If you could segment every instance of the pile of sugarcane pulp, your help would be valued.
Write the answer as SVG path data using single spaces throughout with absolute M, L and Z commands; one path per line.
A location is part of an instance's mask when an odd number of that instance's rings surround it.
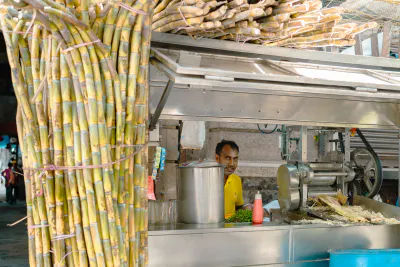
M 15 94 L 18 100 L 17 123 L 19 140 L 23 154 L 24 179 L 26 187 L 27 221 L 29 240 L 29 266 L 146 266 L 148 258 L 147 237 L 147 163 L 148 72 L 152 11 L 158 0 L 128 0 L 121 2 L 93 3 L 86 0 L 3 0 L 0 11 L 1 29 L 5 40 Z

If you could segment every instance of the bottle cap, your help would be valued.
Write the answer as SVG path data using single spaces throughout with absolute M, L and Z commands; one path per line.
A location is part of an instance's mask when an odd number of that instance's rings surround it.
M 262 199 L 262 196 L 258 190 L 256 196 L 255 194 L 255 199 Z

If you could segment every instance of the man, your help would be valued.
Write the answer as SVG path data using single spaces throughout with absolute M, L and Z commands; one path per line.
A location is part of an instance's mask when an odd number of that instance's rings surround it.
M 6 202 L 10 204 L 12 204 L 12 187 L 10 183 L 10 180 L 13 173 L 12 169 L 12 165 L 10 162 L 8 165 L 8 169 L 7 169 L 2 172 L 2 176 L 5 178 L 6 182 L 5 181 L 6 193 Z M 14 177 L 13 179 L 15 179 Z
M 21 179 L 20 178 L 20 174 L 21 172 L 17 166 L 15 159 L 12 162 L 12 173 L 10 177 L 11 192 L 12 200 L 12 204 L 16 204 L 16 201 L 19 196 L 19 191 Z
M 235 142 L 226 140 L 222 140 L 216 147 L 216 161 L 220 164 L 225 165 L 224 173 L 225 185 L 224 189 L 225 201 L 225 218 L 229 218 L 239 209 L 243 208 L 244 203 L 243 199 L 241 178 L 237 175 L 233 173 L 237 170 L 238 162 L 239 147 Z

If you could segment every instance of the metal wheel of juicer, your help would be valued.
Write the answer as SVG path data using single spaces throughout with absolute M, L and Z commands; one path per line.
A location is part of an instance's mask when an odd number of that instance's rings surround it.
M 351 166 L 354 170 L 356 174 L 354 179 L 349 188 L 352 192 L 369 198 L 373 198 L 377 194 L 378 194 L 383 182 L 383 174 L 381 162 L 377 155 L 366 148 L 359 148 L 352 151 L 351 156 Z

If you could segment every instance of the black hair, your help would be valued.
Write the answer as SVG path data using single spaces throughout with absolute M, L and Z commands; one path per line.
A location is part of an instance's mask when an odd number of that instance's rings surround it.
M 12 163 L 8 163 L 8 167 L 11 168 L 12 168 L 13 164 L 12 166 Z
M 234 141 L 226 140 L 223 139 L 220 143 L 218 143 L 216 147 L 216 151 L 215 151 L 217 155 L 221 155 L 220 154 L 224 146 L 227 145 L 231 147 L 233 149 L 238 151 L 239 153 L 239 147 Z

